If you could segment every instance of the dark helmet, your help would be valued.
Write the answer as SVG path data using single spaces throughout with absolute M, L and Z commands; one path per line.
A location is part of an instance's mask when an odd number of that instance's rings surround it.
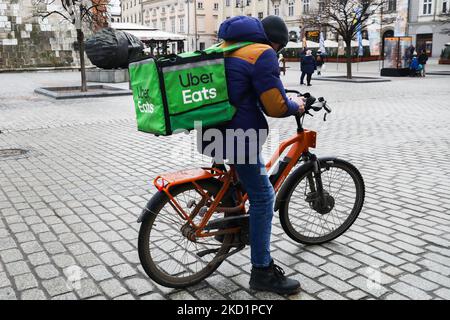
M 261 21 L 263 25 L 266 35 L 271 42 L 279 44 L 284 47 L 288 44 L 289 38 L 289 34 L 288 29 L 283 19 L 277 16 L 268 16 Z

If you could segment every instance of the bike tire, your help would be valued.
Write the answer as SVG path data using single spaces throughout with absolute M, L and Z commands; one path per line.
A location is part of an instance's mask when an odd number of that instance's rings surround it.
M 350 213 L 343 223 L 337 228 L 330 233 L 315 237 L 307 236 L 299 232 L 292 221 L 296 212 L 289 212 L 294 210 L 289 206 L 296 188 L 312 173 L 313 167 L 306 168 L 300 167 L 292 173 L 283 187 L 286 195 L 285 199 L 280 207 L 280 221 L 283 228 L 287 235 L 294 241 L 307 245 L 317 245 L 329 242 L 337 238 L 347 231 L 356 220 L 360 213 L 364 204 L 365 192 L 365 187 L 363 178 L 358 169 L 348 162 L 340 159 L 334 159 L 332 160 L 320 160 L 320 166 L 322 170 L 329 170 L 332 168 L 337 168 L 344 171 L 351 177 L 355 187 L 356 192 L 354 204 Z M 315 214 L 320 214 L 316 212 Z
M 213 259 L 203 269 L 196 273 L 186 277 L 179 277 L 173 276 L 161 269 L 155 261 L 152 254 L 150 237 L 157 218 L 163 208 L 170 205 L 168 196 L 163 192 L 157 192 L 147 206 L 152 205 L 152 214 L 142 222 L 139 232 L 138 245 L 138 251 L 140 260 L 143 268 L 149 277 L 157 283 L 163 286 L 173 288 L 184 288 L 195 285 L 203 280 L 213 273 L 221 264 L 223 260 L 222 256 L 229 252 L 234 235 L 225 235 L 219 250 Z M 222 183 L 214 179 L 197 181 L 198 184 L 212 195 L 216 195 L 221 189 Z M 191 183 L 188 183 L 171 188 L 171 193 L 173 197 L 180 195 L 190 190 L 194 190 L 195 186 Z M 232 199 L 224 199 L 221 205 L 228 206 L 232 206 Z

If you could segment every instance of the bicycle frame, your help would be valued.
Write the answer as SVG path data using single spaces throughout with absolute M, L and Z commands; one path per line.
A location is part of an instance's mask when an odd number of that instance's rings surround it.
M 210 168 L 204 168 L 180 171 L 159 176 L 154 180 L 154 184 L 159 191 L 164 193 L 169 197 L 170 203 L 179 216 L 192 226 L 196 230 L 195 237 L 200 238 L 239 232 L 240 228 L 232 228 L 211 232 L 204 231 L 214 213 L 219 212 L 242 215 L 245 214 L 245 204 L 248 199 L 247 194 L 243 195 L 240 190 L 236 190 L 236 194 L 237 206 L 233 208 L 222 208 L 218 206 L 231 187 L 239 181 L 235 170 L 232 165 L 229 171 L 219 169 L 214 167 Z M 302 155 L 308 152 L 310 148 L 316 148 L 316 132 L 307 130 L 299 129 L 297 134 L 286 140 L 282 141 L 279 147 L 275 152 L 270 160 L 266 165 L 267 172 L 275 166 L 283 153 L 290 147 L 283 161 L 283 166 L 279 168 L 275 174 L 273 183 L 275 192 L 278 192 L 289 174 L 294 167 L 299 161 Z M 191 213 L 186 212 L 172 195 L 169 190 L 175 186 L 184 184 L 186 183 L 192 183 L 195 187 L 198 193 L 202 196 L 202 200 Z M 223 183 L 221 188 L 213 201 L 210 196 L 198 183 L 198 181 L 209 179 L 216 178 Z M 198 225 L 193 220 L 206 204 L 209 204 L 209 208 Z

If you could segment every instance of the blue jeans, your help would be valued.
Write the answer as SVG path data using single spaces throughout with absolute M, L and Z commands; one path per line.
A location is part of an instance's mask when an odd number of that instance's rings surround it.
M 261 157 L 258 157 L 257 164 L 236 164 L 235 166 L 239 179 L 243 185 L 247 192 L 249 199 L 250 206 L 249 210 L 250 220 L 250 232 L 251 260 L 252 266 L 261 268 L 269 266 L 272 260 L 270 253 L 270 241 L 271 235 L 275 193 L 273 187 L 270 182 L 266 169 Z

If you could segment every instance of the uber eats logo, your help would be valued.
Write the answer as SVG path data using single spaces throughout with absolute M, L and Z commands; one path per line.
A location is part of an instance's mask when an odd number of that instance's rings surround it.
M 187 88 L 194 87 L 201 85 L 205 85 L 201 90 L 193 91 L 192 89 L 182 90 L 183 100 L 183 104 L 188 104 L 200 102 L 215 99 L 217 96 L 217 89 L 213 87 L 213 88 L 210 87 L 214 85 L 214 80 L 213 73 L 206 73 L 199 75 L 195 75 L 190 72 L 186 74 L 179 74 L 179 80 L 180 84 L 183 88 Z
M 150 101 L 150 97 L 149 90 L 144 88 L 140 87 L 138 89 L 138 107 L 141 113 L 146 113 L 153 114 L 155 107 Z

